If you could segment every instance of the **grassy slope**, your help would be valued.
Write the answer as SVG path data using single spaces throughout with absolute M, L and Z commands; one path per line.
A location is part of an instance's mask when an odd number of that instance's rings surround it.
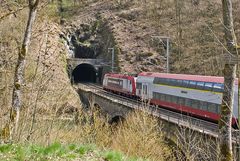
M 64 160 L 95 161 L 138 161 L 142 160 L 143 161 L 142 159 L 130 158 L 125 157 L 122 153 L 114 151 L 108 150 L 101 151 L 96 148 L 95 146 L 91 145 L 81 145 L 71 144 L 65 145 L 58 143 L 54 143 L 48 146 L 32 145 L 0 145 L 0 159 L 3 160 L 17 160 L 21 161 L 28 160 L 50 160 L 55 161 Z

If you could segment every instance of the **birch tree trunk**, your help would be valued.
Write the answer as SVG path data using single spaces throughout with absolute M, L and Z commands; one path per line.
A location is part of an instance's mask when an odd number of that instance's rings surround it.
M 30 42 L 32 31 L 32 27 L 35 20 L 37 11 L 37 7 L 39 3 L 39 0 L 28 0 L 29 4 L 29 11 L 28 20 L 25 32 L 24 37 L 21 48 L 21 50 L 19 51 L 17 63 L 15 71 L 14 80 L 14 85 L 12 97 L 12 107 L 10 115 L 11 132 L 10 137 L 12 137 L 18 129 L 18 125 L 20 113 L 20 111 L 22 103 L 22 97 L 21 99 L 22 92 L 22 88 L 24 81 L 24 73 L 25 69 L 26 55 L 28 54 L 28 50 Z
M 236 67 L 237 65 L 230 62 L 225 63 L 225 64 L 223 72 L 224 76 L 224 90 L 221 108 L 221 117 L 219 123 L 219 136 L 220 142 L 219 141 L 220 150 L 220 160 L 223 161 L 232 161 L 233 159 L 232 147 L 231 126 L 232 120 L 233 102 L 234 86 L 234 82 L 236 75 Z M 226 43 L 227 54 L 233 56 L 237 56 L 236 44 L 237 44 L 233 26 L 232 5 L 232 0 L 222 0 L 223 17 L 224 29 L 225 36 L 224 36 Z

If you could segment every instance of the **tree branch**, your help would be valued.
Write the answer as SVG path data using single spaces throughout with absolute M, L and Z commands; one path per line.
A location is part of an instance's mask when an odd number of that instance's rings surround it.
M 27 6 L 28 8 L 27 4 L 26 6 L 24 6 L 20 8 L 19 8 L 16 10 L 10 12 L 6 14 L 1 16 L 0 19 L 0 21 L 9 16 L 12 14 L 15 14 L 20 11 L 26 8 Z

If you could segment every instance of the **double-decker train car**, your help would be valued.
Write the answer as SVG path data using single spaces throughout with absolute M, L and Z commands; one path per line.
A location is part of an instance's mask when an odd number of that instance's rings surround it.
M 136 81 L 135 83 L 136 78 L 135 77 L 121 74 L 113 74 L 109 73 L 104 75 L 103 84 L 103 89 L 119 94 L 124 95 L 131 97 L 135 97 L 136 95 Z
M 174 74 L 159 73 L 143 72 L 138 75 L 136 83 L 136 95 L 141 98 L 149 100 L 152 104 L 173 110 L 189 114 L 212 121 L 217 122 L 220 117 L 220 110 L 222 99 L 222 95 L 224 88 L 224 77 L 204 76 L 196 75 Z M 233 118 L 232 122 L 235 126 L 237 122 L 238 110 L 238 80 L 236 80 L 234 86 L 234 95 Z

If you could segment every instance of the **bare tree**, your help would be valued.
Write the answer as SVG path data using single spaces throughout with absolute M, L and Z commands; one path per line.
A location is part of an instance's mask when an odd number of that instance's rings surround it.
M 32 31 L 32 27 L 35 20 L 37 11 L 37 7 L 39 3 L 39 0 L 28 0 L 29 5 L 28 3 L 29 11 L 28 20 L 25 32 L 24 37 L 21 48 L 19 51 L 17 63 L 15 71 L 14 80 L 14 84 L 12 102 L 12 107 L 10 115 L 11 133 L 11 138 L 13 135 L 13 133 L 17 131 L 18 127 L 19 118 L 20 114 L 20 109 L 22 104 L 22 100 L 21 96 L 22 92 L 22 88 L 24 81 L 24 75 L 26 60 L 26 55 L 28 54 L 28 50 L 30 42 Z M 15 125 L 13 125 L 14 123 L 15 121 Z
M 219 134 L 220 144 L 219 142 L 220 148 L 220 157 L 222 161 L 229 161 L 233 160 L 231 130 L 232 115 L 233 107 L 233 96 L 234 82 L 236 75 L 236 64 L 229 62 L 225 63 L 225 64 L 223 72 L 224 76 L 224 90 L 221 108 L 221 117 L 219 123 Z M 227 54 L 235 58 L 237 57 L 237 50 L 236 48 L 237 44 L 236 37 L 234 31 L 233 25 L 232 6 L 232 0 L 222 0 L 223 18 L 225 37 L 226 44 Z
M 176 17 L 177 21 L 177 47 L 178 57 L 180 60 L 181 56 L 181 52 L 182 48 L 181 50 L 182 42 L 182 21 L 181 23 L 182 19 L 182 15 L 183 1 L 179 0 L 175 0 Z
M 175 152 L 177 156 L 178 160 L 198 161 L 207 160 L 216 160 L 218 152 L 216 141 L 216 140 L 210 137 L 199 133 L 193 130 L 186 127 L 181 126 L 175 131 L 177 147 Z M 184 155 L 182 154 L 183 152 L 184 154 Z

